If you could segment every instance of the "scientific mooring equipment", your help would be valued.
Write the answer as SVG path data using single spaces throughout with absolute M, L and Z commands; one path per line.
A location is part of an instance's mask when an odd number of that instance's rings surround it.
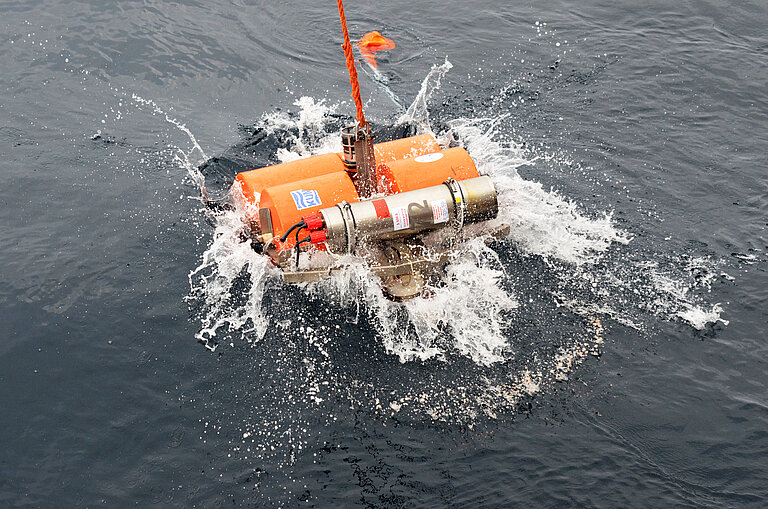
M 380 277 L 387 295 L 397 300 L 410 298 L 421 294 L 427 281 L 449 261 L 455 241 L 464 234 L 466 225 L 495 219 L 498 213 L 497 192 L 490 177 L 480 175 L 468 152 L 460 147 L 442 148 L 433 136 L 426 134 L 375 144 L 373 131 L 364 116 L 354 59 L 341 0 L 337 0 L 344 37 L 344 50 L 357 112 L 357 122 L 341 131 L 343 152 L 329 153 L 243 172 L 237 175 L 232 193 L 243 202 L 249 233 L 256 247 L 281 269 L 285 280 L 290 283 L 316 281 L 344 267 L 345 254 L 363 257 L 372 272 Z M 425 235 L 442 229 L 441 241 L 428 247 L 424 243 Z M 301 257 L 305 252 L 325 253 L 321 256 Z M 503 226 L 489 233 L 502 234 Z

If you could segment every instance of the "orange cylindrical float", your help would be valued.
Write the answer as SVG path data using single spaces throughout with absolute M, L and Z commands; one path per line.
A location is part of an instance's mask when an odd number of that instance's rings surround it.
M 343 201 L 354 202 L 359 200 L 358 194 L 354 185 L 347 172 L 335 172 L 285 184 L 275 186 L 262 190 L 259 208 L 268 209 L 271 217 L 273 235 L 279 237 L 290 227 L 301 220 L 303 216 L 334 205 Z M 287 239 L 286 248 L 294 244 L 294 239 Z
M 402 159 L 379 165 L 377 173 L 381 182 L 388 187 L 388 192 L 393 193 L 405 192 L 438 185 L 451 178 L 455 180 L 463 180 L 478 177 L 479 174 L 474 163 L 465 149 L 457 147 L 406 159 Z
M 440 152 L 441 148 L 433 136 L 429 134 L 424 134 L 377 144 L 374 145 L 376 164 L 387 163 L 403 159 L 416 157 L 427 154 Z
M 236 179 L 242 189 L 243 196 L 247 199 L 258 202 L 258 196 L 267 188 L 325 174 L 342 171 L 346 169 L 338 153 L 328 153 L 248 171 L 238 174 Z

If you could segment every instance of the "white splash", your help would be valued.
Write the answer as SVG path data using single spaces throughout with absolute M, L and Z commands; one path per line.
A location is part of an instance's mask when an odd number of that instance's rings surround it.
M 440 88 L 440 84 L 443 77 L 453 66 L 446 58 L 443 64 L 433 66 L 423 81 L 420 89 L 413 102 L 402 116 L 397 121 L 398 124 L 414 123 L 420 126 L 424 132 L 431 132 L 428 109 L 429 101 L 433 93 Z
M 451 347 L 460 354 L 470 358 L 479 365 L 487 365 L 504 360 L 509 347 L 505 329 L 519 304 L 512 294 L 500 286 L 506 275 L 498 267 L 497 254 L 485 245 L 482 239 L 473 239 L 448 267 L 444 286 L 436 289 L 431 299 L 415 299 L 405 304 L 412 322 L 417 327 L 419 338 L 427 338 L 433 343 L 438 341 L 441 331 L 447 325 L 451 332 Z
M 377 327 L 380 342 L 403 362 L 433 358 L 445 359 L 451 354 L 466 356 L 479 365 L 487 365 L 503 361 L 510 352 L 505 329 L 518 304 L 512 291 L 501 284 L 506 279 L 496 254 L 479 238 L 460 247 L 441 285 L 434 288 L 429 298 L 419 298 L 403 303 L 395 303 L 384 297 L 378 279 L 358 260 L 350 260 L 348 268 L 329 279 L 306 287 L 311 295 L 327 295 L 344 305 L 358 306 Z M 476 162 L 480 171 L 494 178 L 499 192 L 501 209 L 497 223 L 509 223 L 512 228 L 511 238 L 527 253 L 578 264 L 593 260 L 615 243 L 626 243 L 630 238 L 613 226 L 609 215 L 593 220 L 580 214 L 576 204 L 543 189 L 540 184 L 522 179 L 516 171 L 519 166 L 531 163 L 514 141 L 500 142 L 495 129 L 500 118 L 462 119 L 449 122 L 449 131 L 438 135 L 442 141 L 458 138 Z M 209 344 L 220 330 L 237 331 L 254 340 L 262 338 L 269 325 L 261 312 L 264 283 L 269 277 L 267 263 L 238 237 L 243 224 L 237 221 L 238 211 L 223 215 L 217 223 L 213 241 L 198 268 L 189 275 L 194 295 L 203 298 L 205 310 L 198 338 Z M 333 109 L 321 100 L 304 97 L 296 101 L 298 116 L 281 112 L 265 115 L 262 128 L 295 133 L 288 146 L 279 149 L 278 156 L 282 162 L 317 154 L 340 150 L 339 137 L 325 128 Z M 422 83 L 421 89 L 401 121 L 418 123 L 423 131 L 430 132 L 427 102 L 452 64 L 446 60 L 443 64 L 434 66 Z M 247 274 L 250 281 L 249 299 L 234 304 L 230 295 L 235 279 Z
M 180 121 L 172 117 L 153 100 L 144 98 L 132 92 L 131 97 L 135 104 L 143 106 L 149 106 L 154 115 L 161 115 L 165 120 L 187 136 L 192 147 L 188 150 L 176 147 L 175 160 L 179 165 L 187 170 L 189 176 L 199 189 L 204 199 L 209 197 L 205 187 L 205 180 L 203 175 L 198 169 L 208 158 L 192 132 Z
M 681 320 L 698 330 L 702 330 L 710 324 L 720 322 L 726 326 L 729 322 L 721 317 L 723 310 L 719 303 L 711 305 L 708 310 L 706 305 L 697 301 L 691 294 L 692 290 L 691 286 L 682 279 L 663 273 L 654 262 L 649 262 L 643 265 L 650 273 L 657 295 L 650 305 L 657 316 L 664 316 L 668 318 Z M 703 260 L 698 259 L 689 264 L 689 268 L 702 268 Z M 700 285 L 705 286 L 710 284 L 709 278 L 705 278 Z M 714 270 L 707 273 L 715 274 Z
M 260 340 L 266 332 L 268 324 L 262 308 L 262 304 L 266 283 L 270 277 L 275 277 L 274 271 L 267 258 L 256 253 L 248 242 L 243 242 L 240 236 L 243 226 L 243 209 L 237 208 L 232 211 L 227 211 L 219 215 L 212 243 L 204 253 L 200 264 L 188 275 L 191 291 L 186 300 L 199 301 L 203 308 L 201 315 L 201 328 L 195 336 L 213 351 L 217 347 L 216 338 L 220 331 L 231 332 L 235 331 L 244 336 L 250 336 L 254 340 Z M 248 289 L 233 288 L 235 281 L 243 278 L 247 279 Z M 248 291 L 246 296 L 232 296 L 233 291 L 239 292 Z
M 499 195 L 499 221 L 511 225 L 510 239 L 524 252 L 578 265 L 595 261 L 614 244 L 628 244 L 632 237 L 614 226 L 609 211 L 597 218 L 589 218 L 580 211 L 578 204 L 563 197 L 554 191 L 546 191 L 540 183 L 524 179 L 518 173 L 519 167 L 533 163 L 537 158 L 527 159 L 519 145 L 512 139 L 503 140 L 503 135 L 496 131 L 498 123 L 505 117 L 496 118 L 458 119 L 448 122 L 451 135 L 459 138 L 471 155 L 481 174 L 492 176 Z
M 384 296 L 379 279 L 370 272 L 361 260 L 351 260 L 346 269 L 325 280 L 307 286 L 307 290 L 315 297 L 327 296 L 342 305 L 361 306 L 368 319 L 377 325 L 377 330 L 387 351 L 398 356 L 401 362 L 416 360 L 422 361 L 435 357 L 444 359 L 453 352 L 466 356 L 479 365 L 488 365 L 502 361 L 509 347 L 504 329 L 518 305 L 514 296 L 501 287 L 504 276 L 496 253 L 485 245 L 482 238 L 475 238 L 464 245 L 449 265 L 442 285 L 434 288 L 428 298 L 417 298 L 398 304 Z
M 492 177 L 499 193 L 500 212 L 496 224 L 510 224 L 509 243 L 523 255 L 544 259 L 563 288 L 575 290 L 553 295 L 553 299 L 587 320 L 600 314 L 637 329 L 637 305 L 660 315 L 661 305 L 647 302 L 654 298 L 664 301 L 665 312 L 700 328 L 720 319 L 720 305 L 704 310 L 686 293 L 673 294 L 656 278 L 639 295 L 646 300 L 626 310 L 626 299 L 611 296 L 612 291 L 629 291 L 639 278 L 622 279 L 621 274 L 603 274 L 590 268 L 604 259 L 605 254 L 630 243 L 631 235 L 615 226 L 610 212 L 589 216 L 577 203 L 519 175 L 518 168 L 536 162 L 537 156 L 524 151 L 517 142 L 498 128 L 505 116 L 490 118 L 459 118 L 446 122 L 447 130 L 434 134 L 443 145 L 458 143 L 467 149 L 481 172 Z M 432 289 L 430 298 L 417 298 L 404 303 L 395 303 L 383 296 L 380 282 L 359 259 L 348 257 L 346 268 L 330 278 L 303 287 L 308 296 L 326 298 L 330 304 L 353 310 L 358 319 L 364 317 L 376 326 L 379 342 L 402 362 L 421 361 L 434 358 L 450 361 L 451 355 L 465 356 L 481 367 L 505 361 L 514 355 L 509 343 L 509 328 L 520 308 L 511 282 L 496 253 L 485 244 L 483 237 L 461 244 L 440 285 Z M 263 311 L 265 287 L 278 273 L 241 238 L 243 202 L 235 199 L 240 208 L 219 215 L 211 244 L 204 254 L 200 266 L 190 273 L 191 299 L 201 301 L 201 328 L 197 337 L 213 348 L 222 332 L 234 332 L 252 341 L 259 341 L 272 325 Z M 280 162 L 341 150 L 338 134 L 327 130 L 335 106 L 305 96 L 295 102 L 299 113 L 291 115 L 281 112 L 264 115 L 261 128 L 290 134 L 289 143 L 277 151 Z M 429 99 L 452 64 L 447 61 L 433 67 L 423 82 L 420 92 L 400 121 L 417 123 L 423 132 L 432 132 L 427 108 Z M 599 302 L 582 301 L 571 296 L 584 281 L 591 282 Z M 238 299 L 234 297 L 236 282 L 246 280 L 247 294 Z
M 283 112 L 270 113 L 265 115 L 262 120 L 267 132 L 283 131 L 290 133 L 288 140 L 289 147 L 280 147 L 277 151 L 277 159 L 282 163 L 296 160 L 314 155 L 332 152 L 340 152 L 342 148 L 340 136 L 326 132 L 325 128 L 330 114 L 334 112 L 338 105 L 327 105 L 324 99 L 317 101 L 313 98 L 304 96 L 294 102 L 294 106 L 298 107 L 298 118 Z M 292 133 L 297 130 L 296 136 Z

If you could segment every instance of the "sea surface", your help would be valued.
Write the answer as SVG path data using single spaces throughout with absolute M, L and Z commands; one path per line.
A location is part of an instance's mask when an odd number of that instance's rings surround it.
M 768 497 L 768 5 L 765 1 L 583 2 L 347 1 L 346 12 L 353 40 L 374 29 L 395 41 L 397 48 L 377 54 L 377 68 L 358 56 L 362 96 L 379 141 L 429 131 L 445 146 L 464 146 L 500 192 L 499 224 L 510 225 L 510 236 L 493 242 L 464 240 L 430 297 L 397 304 L 383 298 L 377 281 L 357 259 L 332 280 L 289 287 L 241 237 L 242 210 L 234 206 L 228 189 L 236 172 L 340 149 L 339 131 L 354 115 L 336 5 L 333 1 L 76 1 L 2 0 L 0 4 L 0 440 L 0 507 L 767 507 Z

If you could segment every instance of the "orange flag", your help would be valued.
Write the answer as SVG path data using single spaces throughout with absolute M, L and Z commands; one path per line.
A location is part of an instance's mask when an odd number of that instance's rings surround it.
M 382 36 L 379 31 L 373 31 L 364 35 L 357 43 L 361 51 L 361 53 L 368 63 L 377 69 L 377 64 L 375 58 L 375 53 L 382 50 L 395 49 L 395 43 L 391 40 Z

